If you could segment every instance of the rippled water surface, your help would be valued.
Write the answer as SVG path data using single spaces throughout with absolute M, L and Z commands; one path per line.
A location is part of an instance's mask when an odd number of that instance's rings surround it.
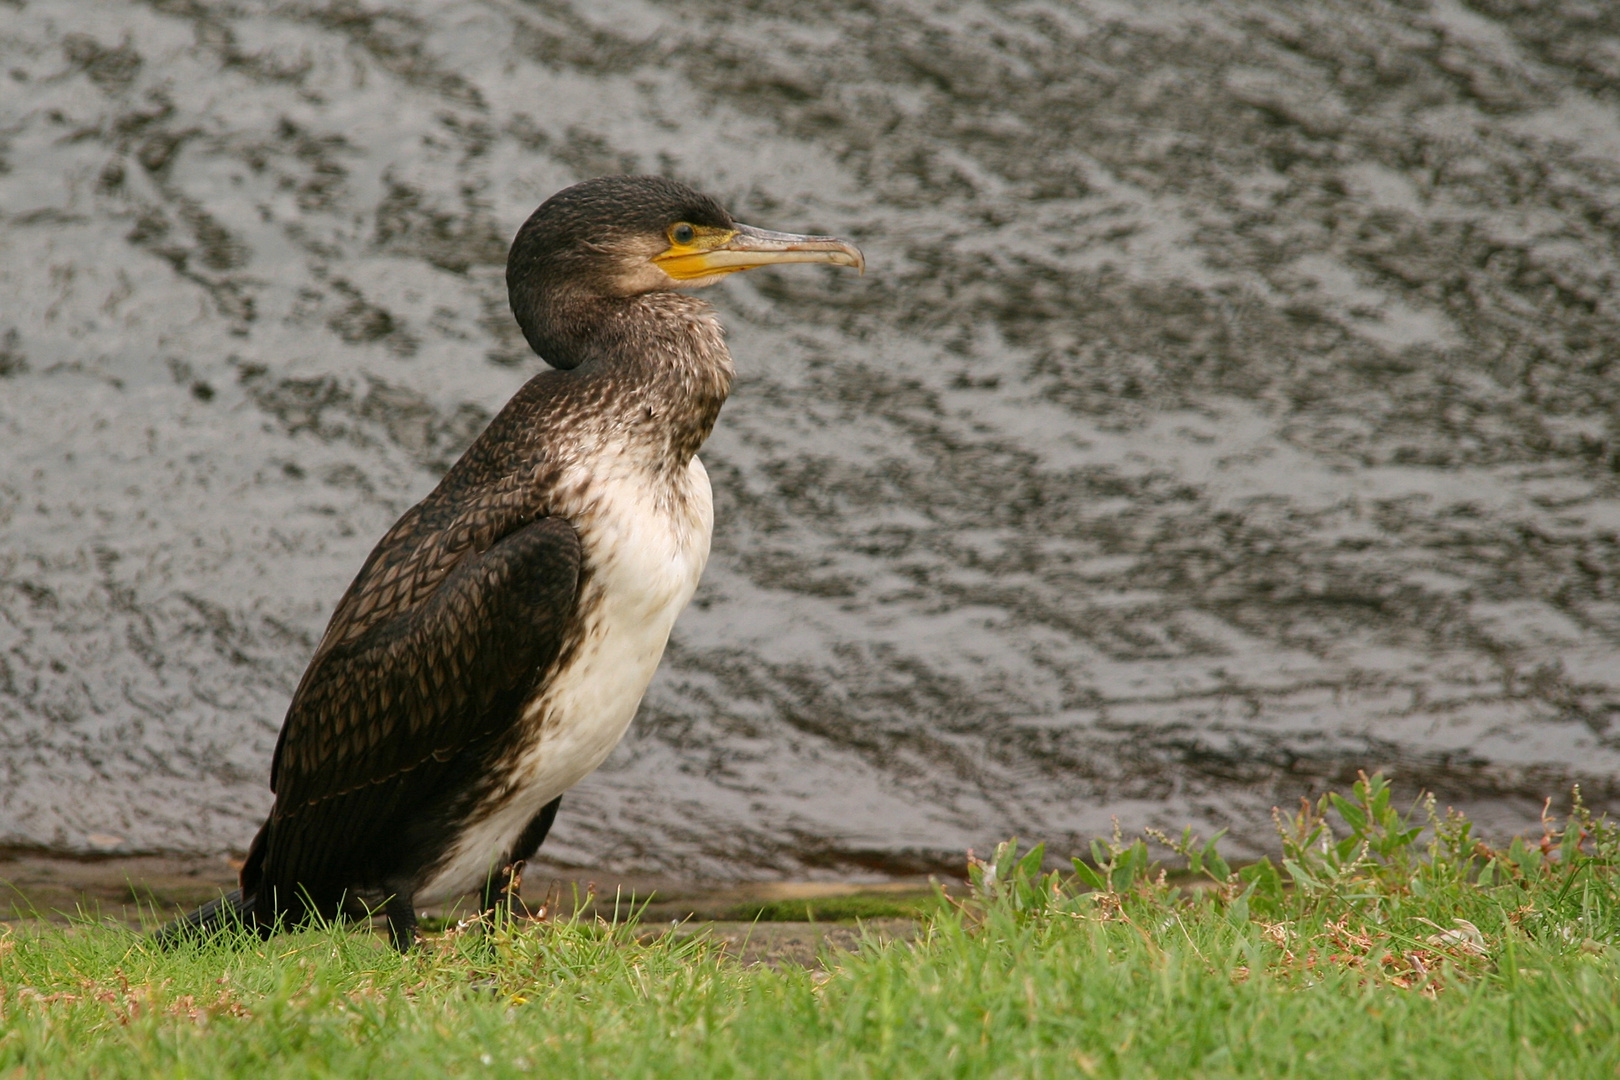
M 1265 847 L 1271 806 L 1377 767 L 1512 829 L 1575 779 L 1596 803 L 1620 809 L 1620 10 L 1601 3 L 795 3 L 251 2 L 0 0 L 0 843 L 68 850 L 217 850 L 244 844 L 269 802 L 265 775 L 283 710 L 334 601 L 373 543 L 538 367 L 504 308 L 504 244 L 531 208 L 562 185 L 609 171 L 663 171 L 717 194 L 750 224 L 852 236 L 870 258 L 865 278 L 807 266 L 735 277 L 714 291 L 742 374 L 705 456 L 717 490 L 715 554 L 628 740 L 567 800 L 549 851 L 588 864 L 721 876 L 921 868 L 1013 833 L 1067 844 L 1121 822 L 1231 829 L 1239 847 Z

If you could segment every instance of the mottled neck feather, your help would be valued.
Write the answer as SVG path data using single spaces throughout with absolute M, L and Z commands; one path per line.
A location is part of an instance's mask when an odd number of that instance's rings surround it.
M 684 293 L 658 292 L 623 298 L 592 300 L 569 305 L 563 315 L 574 330 L 568 344 L 582 377 L 603 383 L 609 392 L 598 399 L 603 410 L 617 413 L 615 428 L 645 444 L 662 463 L 683 468 L 709 436 L 731 388 L 734 370 L 719 321 L 708 303 Z

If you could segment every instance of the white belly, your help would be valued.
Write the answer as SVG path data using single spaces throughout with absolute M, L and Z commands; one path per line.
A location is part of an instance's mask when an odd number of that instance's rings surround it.
M 673 514 L 670 501 L 634 474 L 596 479 L 591 490 L 601 496 L 573 522 L 579 531 L 589 578 L 579 601 L 585 624 L 574 655 L 530 704 L 519 725 L 528 733 L 527 743 L 505 761 L 504 776 L 417 895 L 419 903 L 438 902 L 479 887 L 509 854 L 522 831 L 544 806 L 596 769 L 623 737 L 662 656 L 672 626 L 694 592 L 708 556 L 712 526 L 712 497 L 705 469 L 694 456 Z

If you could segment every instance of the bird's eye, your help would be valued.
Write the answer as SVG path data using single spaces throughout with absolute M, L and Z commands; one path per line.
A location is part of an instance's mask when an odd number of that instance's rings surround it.
M 695 240 L 695 229 L 689 224 L 681 223 L 674 226 L 671 230 L 670 236 L 674 243 L 681 245 L 689 245 Z

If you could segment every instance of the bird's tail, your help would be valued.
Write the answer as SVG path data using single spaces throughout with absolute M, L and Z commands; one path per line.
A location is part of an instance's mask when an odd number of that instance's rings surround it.
M 230 892 L 173 921 L 154 934 L 152 940 L 159 948 L 169 949 L 183 942 L 207 939 L 222 931 L 250 928 L 263 935 L 263 930 L 255 916 L 256 896 L 245 896 L 239 888 Z

